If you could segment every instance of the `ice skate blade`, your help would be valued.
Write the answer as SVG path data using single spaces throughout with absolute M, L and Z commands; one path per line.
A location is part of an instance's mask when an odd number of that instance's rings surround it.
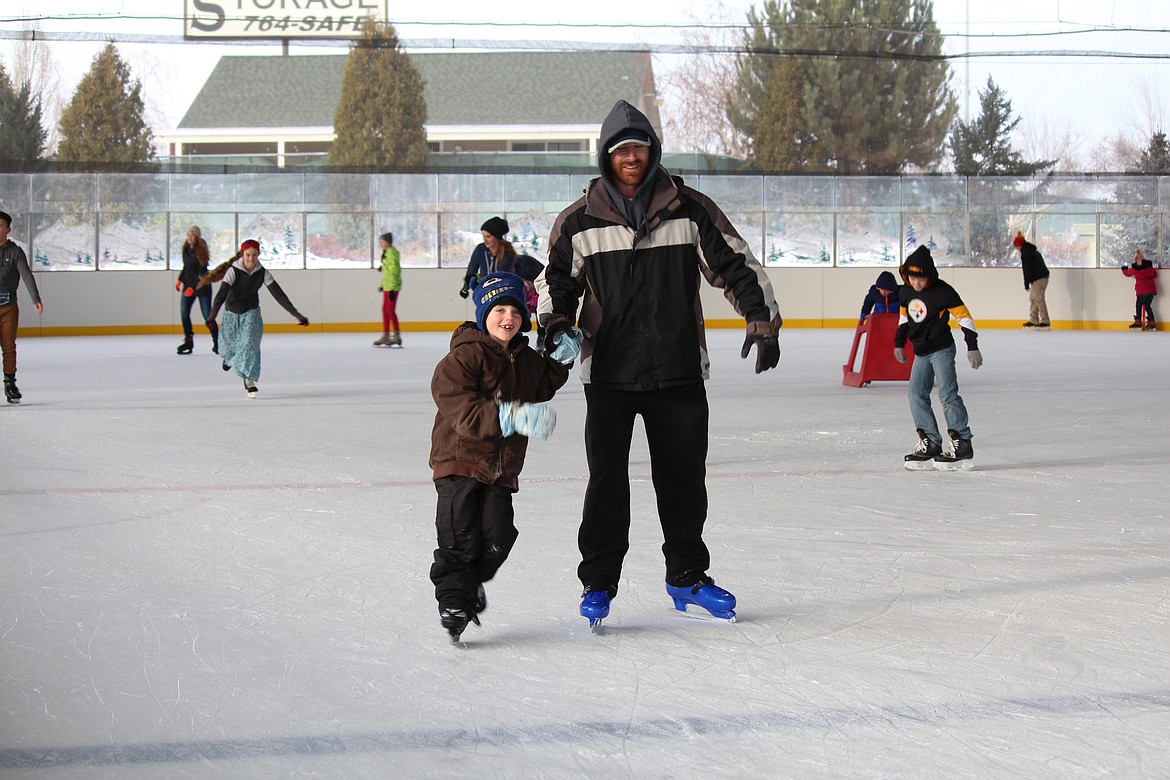
M 938 460 L 934 461 L 934 466 L 935 470 L 948 471 L 974 470 L 974 460 L 969 459 L 955 461 L 942 461 Z
M 610 613 L 610 600 L 607 595 L 599 591 L 589 591 L 584 596 L 579 608 L 579 614 L 588 620 L 592 631 L 596 632 L 596 627 L 600 626 L 603 619 L 607 618 Z
M 920 461 L 914 460 L 904 461 L 904 469 L 914 471 L 925 470 L 934 470 L 936 462 L 935 460 L 924 460 Z
M 8 399 L 7 402 L 8 403 L 12 405 L 18 405 L 21 403 L 21 399 Z
M 675 603 L 675 608 L 678 612 L 682 612 L 685 617 L 702 620 L 714 620 L 732 623 L 736 622 L 736 615 L 734 610 L 708 610 L 698 605 L 695 611 L 688 611 L 686 602 L 681 604 L 676 600 Z

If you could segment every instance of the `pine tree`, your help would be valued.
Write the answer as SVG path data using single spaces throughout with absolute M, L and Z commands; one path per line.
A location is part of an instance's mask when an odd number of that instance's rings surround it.
M 1021 116 L 1013 118 L 1011 102 L 989 75 L 986 89 L 979 92 L 980 114 L 968 124 L 957 120 L 949 141 L 957 174 L 968 176 L 1028 176 L 1055 165 L 1055 160 L 1026 161 L 1020 152 L 1012 147 L 1011 134 L 1021 121 Z
M 1170 174 L 1170 141 L 1164 132 L 1158 131 L 1152 135 L 1147 148 L 1141 151 L 1135 172 L 1150 175 L 1163 175 Z
M 393 25 L 381 25 L 370 18 L 363 22 L 361 34 L 348 55 L 334 121 L 335 139 L 329 160 L 332 166 L 351 166 L 404 167 L 421 165 L 426 161 L 428 153 L 425 134 L 426 108 L 423 95 L 424 82 L 407 54 L 399 49 L 399 42 Z
M 1141 248 L 1148 256 L 1155 257 L 1159 243 L 1158 228 L 1159 219 L 1156 215 L 1131 213 L 1117 215 L 1111 219 L 1110 230 L 1100 230 L 1100 258 L 1102 265 L 1119 265 L 1130 262 L 1135 248 Z M 1117 203 L 1141 203 L 1151 196 L 1146 187 L 1150 182 L 1146 177 L 1170 175 L 1170 141 L 1164 131 L 1158 130 L 1152 134 L 1145 148 L 1133 151 L 1133 159 L 1126 167 L 1126 172 L 1139 177 L 1119 177 L 1114 184 L 1115 197 Z M 1155 192 L 1158 184 L 1154 182 Z
M 799 105 L 801 84 L 799 67 L 794 60 L 781 59 L 769 71 L 761 104 L 752 118 L 752 147 L 751 160 L 756 168 L 769 171 L 782 172 L 797 169 L 800 157 L 800 144 L 798 114 L 792 109 Z
M 81 80 L 69 104 L 62 113 L 59 124 L 61 138 L 56 157 L 63 161 L 100 162 L 144 162 L 153 159 L 153 134 L 144 117 L 144 106 L 140 80 L 131 80 L 130 68 L 120 57 L 114 45 L 110 43 L 96 56 L 90 69 Z
M 931 0 L 765 0 L 761 12 L 748 12 L 749 30 L 744 36 L 749 53 L 740 57 L 737 87 L 729 99 L 727 117 L 739 130 L 753 136 L 759 129 L 757 117 L 767 116 L 769 92 L 777 86 L 771 72 L 786 60 L 794 64 L 796 99 L 782 109 L 794 115 L 796 157 L 786 169 L 844 173 L 897 173 L 910 166 L 929 169 L 939 161 L 946 134 L 956 110 L 948 66 L 942 58 L 942 36 L 934 22 Z
M 26 83 L 16 90 L 2 64 L 0 67 L 0 159 L 19 161 L 35 161 L 40 159 L 45 146 L 47 135 L 42 123 L 42 108 L 40 99 L 32 97 L 30 84 Z

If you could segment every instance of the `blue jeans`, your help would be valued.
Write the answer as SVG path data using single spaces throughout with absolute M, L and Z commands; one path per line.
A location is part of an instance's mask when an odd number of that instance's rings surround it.
M 185 336 L 189 337 L 193 336 L 193 326 L 190 314 L 193 305 L 196 300 L 199 302 L 203 316 L 203 320 L 206 322 L 210 316 L 212 299 L 210 294 L 205 295 L 196 295 L 189 297 L 181 297 L 180 304 L 180 317 Z
M 954 431 L 963 439 L 971 438 L 967 411 L 958 391 L 957 373 L 955 364 L 956 346 L 952 345 L 924 356 L 915 355 L 909 382 L 909 402 L 915 427 L 922 429 L 931 440 L 940 443 L 944 439 L 940 434 L 932 407 L 930 394 L 937 381 L 939 399 L 942 405 L 947 428 Z

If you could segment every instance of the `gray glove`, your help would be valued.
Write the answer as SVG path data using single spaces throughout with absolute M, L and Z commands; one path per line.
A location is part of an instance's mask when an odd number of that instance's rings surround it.
M 977 350 L 970 350 L 966 353 L 970 364 L 973 369 L 977 369 L 982 365 L 983 361 L 980 351 L 976 349 Z
M 895 347 L 894 352 L 895 359 L 900 363 L 907 363 L 907 358 L 902 347 Z

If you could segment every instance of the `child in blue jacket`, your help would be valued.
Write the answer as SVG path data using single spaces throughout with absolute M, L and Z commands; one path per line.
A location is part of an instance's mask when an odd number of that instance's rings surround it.
M 875 284 L 871 286 L 863 302 L 860 317 L 860 322 L 864 322 L 869 313 L 899 313 L 898 292 L 900 286 L 891 272 L 883 271 L 878 276 Z

